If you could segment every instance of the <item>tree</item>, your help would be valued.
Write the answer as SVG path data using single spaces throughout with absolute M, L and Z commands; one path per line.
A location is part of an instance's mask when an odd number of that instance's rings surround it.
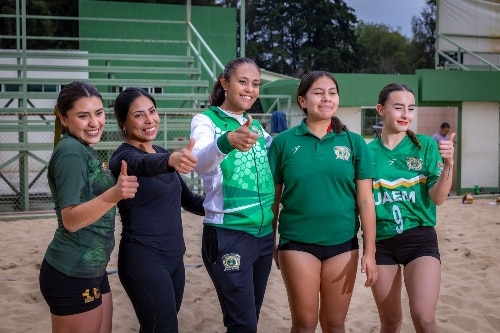
M 70 28 L 71 24 L 67 24 L 61 27 L 61 23 L 54 20 L 42 19 L 28 19 L 26 22 L 26 32 L 28 36 L 61 36 L 66 37 L 71 33 L 75 31 Z M 26 3 L 26 10 L 28 15 L 43 15 L 74 16 L 78 16 L 78 11 L 73 12 L 73 9 L 78 9 L 78 2 L 75 6 L 70 3 L 65 7 L 64 13 L 62 9 L 63 5 L 58 7 L 54 6 L 54 1 L 50 2 L 41 0 L 28 0 Z M 12 36 L 14 38 L 9 38 L 1 39 L 0 48 L 5 49 L 15 49 L 23 45 L 18 45 L 15 38 L 16 34 L 16 23 L 15 18 L 0 18 L 0 29 L 4 35 Z M 37 49 L 58 48 L 59 43 L 56 41 L 49 41 L 43 40 L 31 39 L 27 41 L 29 49 Z M 0 6 L 2 14 L 16 14 L 16 1 L 6 1 Z M 70 48 L 67 42 L 62 46 L 65 48 Z M 73 37 L 79 36 L 77 32 Z M 78 32 L 78 27 L 76 30 Z
M 302 48 L 304 52 L 303 62 L 301 66 L 304 70 L 315 69 L 324 69 L 333 72 L 352 72 L 356 67 L 357 62 L 356 57 L 356 49 L 357 37 L 355 31 L 355 24 L 357 21 L 351 9 L 342 1 L 310 1 L 306 4 L 311 8 L 305 8 L 307 14 L 305 17 L 306 25 L 304 28 L 308 38 L 305 42 Z
M 357 72 L 363 73 L 386 74 L 413 74 L 415 69 L 411 61 L 409 49 L 410 49 L 410 41 L 399 32 L 384 24 L 366 24 L 362 23 L 357 26 L 359 57 L 359 67 Z
M 254 0 L 247 3 L 247 56 L 254 58 L 259 66 L 268 70 L 297 77 L 311 69 L 323 69 L 332 72 L 352 72 L 356 66 L 356 38 L 355 29 L 356 19 L 351 8 L 346 5 L 343 0 L 298 0 L 292 1 Z
M 427 7 L 422 10 L 420 18 L 416 16 L 412 17 L 412 25 L 413 39 L 411 43 L 411 47 L 412 61 L 417 69 L 422 68 L 435 68 L 435 53 L 436 31 L 436 0 L 426 0 Z

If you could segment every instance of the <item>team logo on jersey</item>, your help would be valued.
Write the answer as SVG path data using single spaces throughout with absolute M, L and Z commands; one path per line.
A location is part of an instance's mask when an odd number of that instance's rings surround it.
M 346 161 L 349 160 L 350 154 L 351 152 L 349 148 L 344 146 L 336 146 L 333 148 L 337 159 L 341 159 Z
M 249 127 L 252 132 L 260 136 L 263 136 L 263 134 L 259 128 L 256 126 L 252 125 Z
M 422 169 L 422 161 L 420 158 L 412 157 L 408 157 L 407 160 L 407 164 L 408 170 L 416 170 L 418 171 Z
M 229 254 L 225 254 L 222 258 L 222 262 L 224 266 L 224 271 L 237 270 L 239 270 L 240 264 L 240 255 L 233 253 L 227 253 Z

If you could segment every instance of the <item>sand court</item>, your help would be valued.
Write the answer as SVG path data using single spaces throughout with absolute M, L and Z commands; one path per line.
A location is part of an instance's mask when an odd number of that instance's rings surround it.
M 473 204 L 462 204 L 461 198 L 449 198 L 438 210 L 438 223 L 437 227 L 442 261 L 442 276 L 441 291 L 437 311 L 437 319 L 440 333 L 476 332 L 481 333 L 500 332 L 500 259 L 500 205 L 493 204 L 496 197 L 475 197 Z M 39 290 L 38 274 L 43 255 L 56 227 L 56 218 L 39 218 L 35 219 L 0 222 L 0 288 L 2 296 L 0 300 L 0 333 L 49 333 L 51 329 L 49 310 Z M 184 298 L 179 317 L 180 333 L 214 333 L 225 332 L 216 295 L 202 262 L 200 252 L 202 224 L 202 218 L 185 212 L 183 216 L 187 251 L 185 256 L 186 274 L 186 285 Z M 289 333 L 290 317 L 286 294 L 279 271 L 273 266 L 259 323 L 259 333 Z M 346 322 L 347 332 L 379 332 L 378 314 L 370 290 L 363 287 L 364 274 L 358 273 L 353 297 Z M 114 303 L 113 332 L 124 333 L 138 332 L 138 323 L 129 300 L 120 283 L 116 271 L 117 245 L 109 265 L 110 280 Z M 404 312 L 403 333 L 414 332 L 407 304 L 407 296 L 403 295 Z M 116 239 L 118 244 L 121 226 L 117 219 Z

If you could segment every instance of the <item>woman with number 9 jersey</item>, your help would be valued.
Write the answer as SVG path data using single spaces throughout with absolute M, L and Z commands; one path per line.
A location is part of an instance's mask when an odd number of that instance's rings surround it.
M 375 166 L 376 176 L 373 181 L 373 191 L 376 210 L 376 261 L 378 269 L 378 280 L 371 288 L 378 308 L 381 325 L 381 332 L 400 332 L 402 321 L 401 288 L 403 275 L 408 295 L 413 323 L 417 332 L 437 332 L 435 313 L 439 294 L 441 270 L 437 236 L 434 227 L 436 223 L 436 206 L 444 202 L 449 192 L 452 181 L 453 159 L 453 140 L 455 133 L 450 134 L 450 141 L 441 141 L 438 145 L 432 137 L 415 133 L 408 129 L 414 117 L 415 99 L 413 92 L 403 84 L 392 83 L 383 88 L 380 94 L 376 108 L 378 113 L 384 120 L 382 134 L 369 144 Z

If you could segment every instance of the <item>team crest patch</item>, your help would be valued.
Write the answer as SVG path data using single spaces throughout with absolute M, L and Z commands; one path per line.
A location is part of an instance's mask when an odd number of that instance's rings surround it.
M 230 254 L 225 254 L 222 258 L 222 262 L 224 266 L 224 271 L 233 270 L 239 270 L 240 264 L 240 255 L 233 253 L 228 253 Z
M 422 160 L 418 158 L 412 157 L 408 157 L 407 160 L 407 164 L 408 170 L 416 170 L 418 171 L 422 169 Z
M 250 128 L 250 130 L 260 136 L 263 136 L 263 134 L 259 128 L 257 126 L 251 125 Z
M 348 147 L 342 146 L 336 146 L 333 148 L 337 159 L 341 159 L 346 161 L 349 160 L 350 154 L 350 150 Z

